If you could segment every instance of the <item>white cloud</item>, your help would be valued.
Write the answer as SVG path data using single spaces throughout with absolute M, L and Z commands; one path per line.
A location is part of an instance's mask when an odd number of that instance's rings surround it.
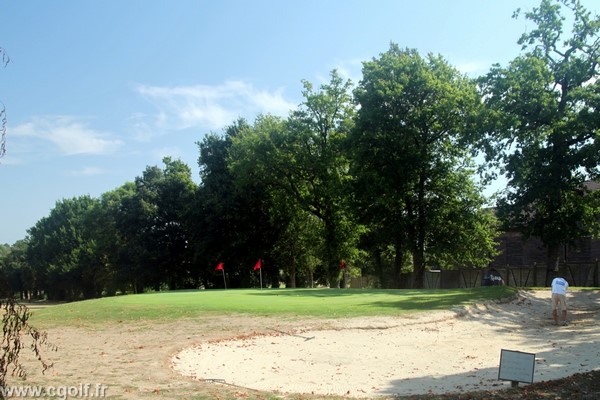
M 340 61 L 331 69 L 336 69 L 338 73 L 343 79 L 345 81 L 349 79 L 355 87 L 359 83 L 362 78 L 362 67 L 365 60 L 357 59 L 352 60 Z M 331 79 L 329 75 L 326 78 L 321 76 L 321 81 L 324 83 L 329 83 Z
M 141 142 L 147 142 L 151 140 L 154 136 L 152 125 L 147 121 L 151 118 L 146 114 L 138 112 L 129 117 L 128 121 L 130 125 L 135 139 Z
M 69 175 L 74 176 L 95 176 L 100 175 L 105 173 L 105 170 L 101 168 L 95 167 L 84 167 L 78 170 L 72 170 L 68 172 Z
M 52 116 L 48 117 L 35 117 L 29 122 L 16 126 L 10 130 L 10 134 L 17 138 L 32 138 L 38 140 L 37 146 L 42 142 L 50 142 L 57 148 L 59 152 L 65 155 L 90 154 L 108 154 L 113 152 L 123 144 L 121 140 L 115 139 L 110 139 L 107 133 L 95 130 L 87 126 L 85 120 L 79 118 L 67 116 Z
M 491 67 L 491 63 L 489 63 L 470 61 L 472 62 L 465 62 L 456 64 L 455 67 L 462 73 L 467 75 L 471 77 L 476 77 L 487 73 Z
M 207 85 L 177 86 L 173 87 L 141 85 L 137 87 L 137 92 L 155 105 L 158 110 L 153 123 L 162 129 L 185 129 L 195 127 L 214 129 L 220 129 L 229 125 L 239 117 L 244 117 L 252 121 L 258 114 L 264 114 L 268 113 L 282 116 L 286 115 L 297 106 L 284 98 L 282 88 L 272 92 L 257 89 L 253 85 L 240 81 L 228 81 L 220 85 L 212 86 Z
M 180 159 L 182 158 L 182 154 L 181 150 L 177 147 L 172 146 L 170 147 L 164 147 L 153 150 L 153 158 L 162 163 L 163 158 L 168 157 L 170 157 L 174 159 Z

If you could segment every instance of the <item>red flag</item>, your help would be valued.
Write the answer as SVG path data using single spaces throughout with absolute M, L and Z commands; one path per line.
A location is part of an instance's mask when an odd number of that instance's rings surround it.
M 253 268 L 253 271 L 260 270 L 261 268 L 261 260 L 259 259 Z
M 346 264 L 344 260 L 341 260 L 340 267 L 340 269 L 344 269 L 346 268 Z
M 223 262 L 220 262 L 215 269 L 217 271 L 222 271 L 224 266 Z

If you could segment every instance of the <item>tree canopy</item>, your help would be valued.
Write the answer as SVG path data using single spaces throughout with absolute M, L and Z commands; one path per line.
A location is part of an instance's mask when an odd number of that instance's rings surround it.
M 320 225 L 323 243 L 320 250 L 323 270 L 327 282 L 335 287 L 338 283 L 340 260 L 347 256 L 346 244 L 351 243 L 354 230 L 348 206 L 347 185 L 348 179 L 348 158 L 342 148 L 352 120 L 353 111 L 349 81 L 344 82 L 337 72 L 333 70 L 330 82 L 321 86 L 316 92 L 311 83 L 305 81 L 303 95 L 305 101 L 284 120 L 273 116 L 259 116 L 254 126 L 243 131 L 233 141 L 234 145 L 230 157 L 231 168 L 241 182 L 261 181 L 274 201 L 275 215 L 292 217 L 290 206 L 298 209 L 292 215 L 303 220 L 293 222 L 298 227 Z
M 384 231 L 395 249 L 395 275 L 398 280 L 405 252 L 410 253 L 415 274 L 415 285 L 420 286 L 426 265 L 439 266 L 467 262 L 485 266 L 494 250 L 494 224 L 492 216 L 481 211 L 486 201 L 472 180 L 474 173 L 469 155 L 468 134 L 475 116 L 478 112 L 480 101 L 474 82 L 462 75 L 440 56 L 430 54 L 423 58 L 415 49 L 402 49 L 392 43 L 389 50 L 378 58 L 363 64 L 363 78 L 354 94 L 359 107 L 350 147 L 354 152 L 352 168 L 358 187 L 356 193 L 360 206 L 374 229 Z
M 426 54 L 391 43 L 387 51 L 363 63 L 361 80 L 355 85 L 334 69 L 328 81 L 319 85 L 303 80 L 302 102 L 285 117 L 259 114 L 251 123 L 241 117 L 218 133 L 203 133 L 198 142 L 199 184 L 193 181 L 190 168 L 180 160 L 164 157 L 162 166 L 147 166 L 140 176 L 97 198 L 85 196 L 62 200 L 15 245 L 0 247 L 0 267 L 20 296 L 40 295 L 58 299 L 75 299 L 149 290 L 257 286 L 259 277 L 251 268 L 261 259 L 261 276 L 270 287 L 322 284 L 337 287 L 349 276 L 376 275 L 379 287 L 422 287 L 426 269 L 485 268 L 497 252 L 498 222 L 504 230 L 517 230 L 527 237 L 539 237 L 548 249 L 548 268 L 557 268 L 560 247 L 581 237 L 599 235 L 600 191 L 592 191 L 600 173 L 600 84 L 598 76 L 600 16 L 593 17 L 577 0 L 541 0 L 539 7 L 514 13 L 536 25 L 520 38 L 521 53 L 504 67 L 496 63 L 487 74 L 475 79 L 464 75 L 441 55 Z M 503 173 L 509 182 L 492 208 L 475 173 L 479 169 L 488 174 Z M 476 165 L 476 152 L 483 152 L 486 164 Z M 412 282 L 402 281 L 407 272 L 412 272 Z M 221 262 L 224 266 L 222 272 L 214 269 Z
M 593 17 L 577 0 L 543 0 L 539 6 L 522 15 L 537 26 L 521 36 L 522 53 L 505 67 L 494 65 L 490 72 L 480 79 L 480 86 L 488 110 L 485 133 L 481 138 L 489 161 L 507 176 L 508 184 L 498 203 L 498 211 L 506 229 L 515 229 L 528 236 L 540 237 L 548 249 L 548 268 L 557 268 L 560 257 L 559 251 L 561 243 L 567 243 L 577 238 L 598 233 L 599 192 L 591 192 L 586 182 L 598 179 L 600 156 L 599 117 L 600 83 L 598 79 L 598 63 L 600 55 L 600 17 Z M 572 21 L 570 33 L 565 33 L 565 22 L 567 18 Z M 514 17 L 519 17 L 523 14 L 518 10 Z

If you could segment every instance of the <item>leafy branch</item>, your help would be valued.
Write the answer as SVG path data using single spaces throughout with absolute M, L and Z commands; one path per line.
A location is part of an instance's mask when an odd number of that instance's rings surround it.
M 31 314 L 28 308 L 24 305 L 17 303 L 7 285 L 4 283 L 2 292 L 6 297 L 0 301 L 0 312 L 2 315 L 2 323 L 3 333 L 0 345 L 2 350 L 0 357 L 0 388 L 4 389 L 7 385 L 6 379 L 9 374 L 24 379 L 26 378 L 26 372 L 19 360 L 20 352 L 25 346 L 23 339 L 29 337 L 32 341 L 30 348 L 41 365 L 43 373 L 52 368 L 52 364 L 48 363 L 44 358 L 42 354 L 42 347 L 47 347 L 53 351 L 57 350 L 56 346 L 49 343 L 47 339 L 47 333 L 39 331 L 33 327 L 28 322 Z M 3 395 L 4 391 L 0 391 L 0 399 L 4 399 Z

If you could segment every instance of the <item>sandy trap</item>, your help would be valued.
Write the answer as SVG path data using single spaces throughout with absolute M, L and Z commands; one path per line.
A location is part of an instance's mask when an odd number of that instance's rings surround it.
M 279 331 L 275 325 L 271 330 L 272 334 L 211 342 L 182 350 L 172 358 L 172 367 L 180 374 L 196 379 L 215 379 L 225 383 L 254 389 L 287 393 L 329 394 L 362 397 L 491 390 L 509 387 L 511 383 L 497 380 L 501 348 L 536 354 L 534 381 L 545 381 L 599 368 L 600 352 L 600 330 L 599 325 L 600 291 L 573 292 L 569 294 L 570 322 L 568 326 L 553 326 L 551 316 L 549 291 L 521 292 L 518 297 L 510 302 L 489 304 L 451 311 L 435 311 L 410 317 L 358 318 L 331 321 L 317 327 L 299 326 L 295 331 Z

